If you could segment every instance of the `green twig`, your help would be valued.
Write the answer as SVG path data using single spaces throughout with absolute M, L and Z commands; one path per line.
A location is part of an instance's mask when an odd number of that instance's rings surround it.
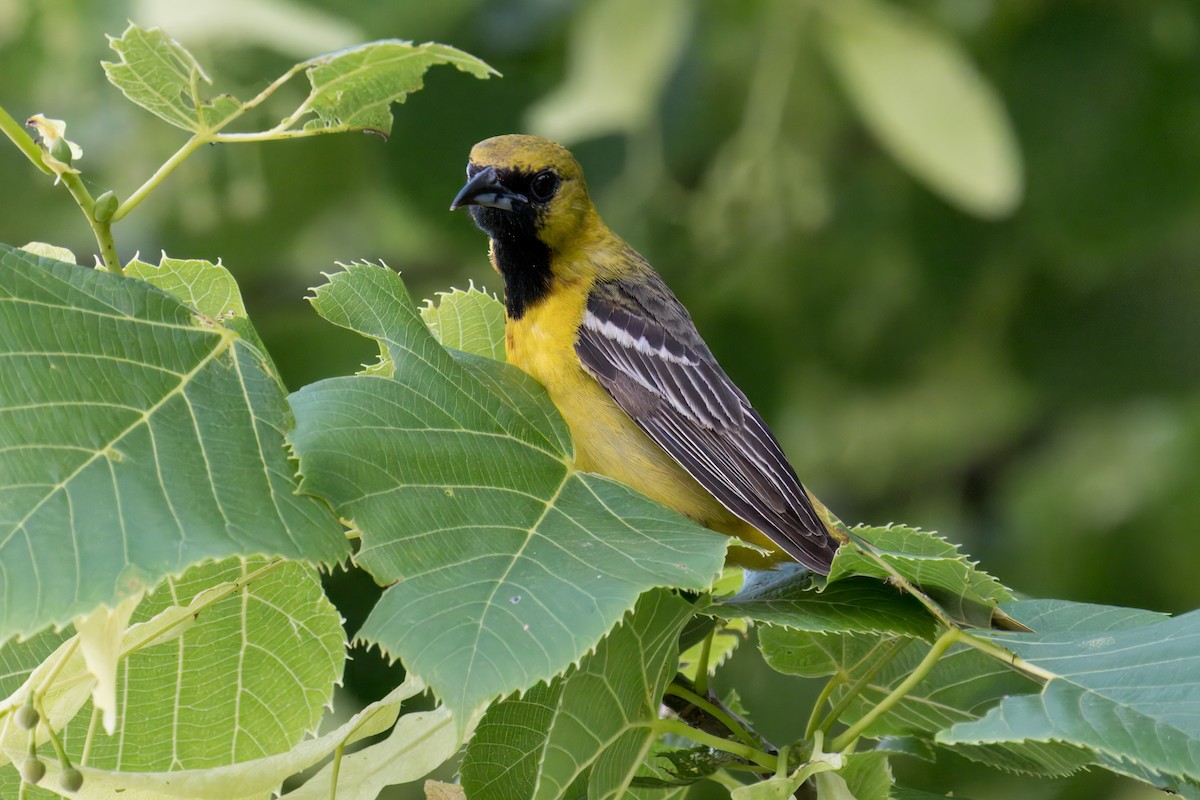
M 181 163 L 199 147 L 208 141 L 199 134 L 195 134 L 166 161 L 158 169 L 146 182 L 120 204 L 112 216 L 112 222 L 119 221 L 143 200 L 148 193 L 155 188 Z
M 818 726 L 821 731 L 828 732 L 833 723 L 837 720 L 850 704 L 870 682 L 900 651 L 906 640 L 900 637 L 896 637 L 880 643 L 877 647 L 882 648 L 882 653 L 855 682 L 831 709 Z
M 713 626 L 703 640 L 699 657 L 697 661 L 695 678 L 693 682 L 696 694 L 703 696 L 708 695 L 709 679 L 709 666 L 711 655 L 712 644 L 716 634 L 717 626 Z
M 85 765 L 87 764 L 97 728 L 102 716 L 100 709 L 93 705 L 91 719 L 90 719 L 83 750 L 80 757 L 80 765 Z
M 985 638 L 963 631 L 961 638 L 962 643 L 1010 666 L 1031 678 L 1045 683 L 1058 677 L 1056 674 L 1023 659 L 1011 651 Z
M 816 731 L 820 728 L 821 710 L 825 703 L 829 700 L 836 688 L 845 682 L 845 676 L 840 672 L 830 677 L 822 689 L 815 702 L 805 729 L 804 739 L 810 739 Z
M 336 800 L 338 783 L 341 763 L 346 743 L 343 740 L 335 749 L 331 767 L 331 779 L 329 796 L 329 800 Z
M 67 769 L 71 768 L 72 764 L 64 748 L 59 740 L 43 707 L 39 699 L 35 703 L 38 709 L 39 714 L 46 728 L 47 737 L 63 769 Z
M 95 201 L 87 190 L 78 174 L 66 172 L 60 176 L 62 181 L 82 211 L 92 229 L 100 250 L 102 262 L 108 271 L 119 274 L 122 269 L 111 230 L 111 220 L 100 222 L 95 219 Z
M 701 695 L 675 683 L 667 687 L 666 693 L 680 698 L 701 709 L 722 723 L 726 728 L 749 746 L 758 747 L 761 743 L 743 726 L 737 722 L 735 718 L 724 710 Z
M 52 170 L 44 163 L 43 152 L 21 124 L 16 121 L 0 106 L 0 128 L 8 137 L 27 157 L 38 169 L 47 174 L 52 174 Z
M 935 642 L 925 657 L 911 673 L 872 709 L 833 741 L 831 745 L 831 751 L 843 751 L 853 744 L 874 721 L 890 710 L 897 704 L 930 673 L 940 659 L 951 646 L 962 639 L 963 633 L 958 627 L 952 627 L 945 631 Z
M 716 736 L 694 728 L 680 721 L 671 719 L 658 719 L 652 726 L 657 733 L 672 733 L 689 739 L 705 746 L 740 757 L 773 771 L 777 769 L 778 759 L 757 748 Z

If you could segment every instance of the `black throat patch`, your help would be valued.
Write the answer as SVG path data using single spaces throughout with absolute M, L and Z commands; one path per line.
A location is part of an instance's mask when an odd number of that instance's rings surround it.
M 514 320 L 520 319 L 528 309 L 542 300 L 550 291 L 552 279 L 550 249 L 538 237 L 543 209 L 534 204 L 521 204 L 510 211 L 484 206 L 470 206 L 469 212 L 477 226 L 491 237 L 497 266 L 505 283 L 505 304 L 508 317 Z M 512 171 L 501 171 L 503 183 L 516 191 L 523 191 L 530 180 L 530 176 Z

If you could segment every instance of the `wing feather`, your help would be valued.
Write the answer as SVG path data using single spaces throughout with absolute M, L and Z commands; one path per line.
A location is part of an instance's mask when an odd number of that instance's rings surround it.
M 724 373 L 695 328 L 687 312 L 657 275 L 649 271 L 644 281 L 609 281 L 597 283 L 590 294 L 575 350 L 585 368 L 648 435 L 735 515 L 764 533 L 790 555 L 812 569 L 827 573 L 837 545 L 823 524 L 774 436 L 743 394 Z

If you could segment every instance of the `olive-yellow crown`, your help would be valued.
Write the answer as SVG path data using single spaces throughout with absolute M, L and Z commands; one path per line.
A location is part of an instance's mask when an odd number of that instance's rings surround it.
M 552 250 L 560 250 L 566 243 L 576 240 L 580 231 L 594 212 L 580 164 L 568 150 L 551 140 L 531 135 L 510 134 L 487 139 L 475 145 L 469 156 L 468 175 L 474 187 L 469 193 L 466 187 L 454 204 L 476 206 L 472 213 L 478 223 L 493 235 L 518 226 L 535 231 L 536 238 Z

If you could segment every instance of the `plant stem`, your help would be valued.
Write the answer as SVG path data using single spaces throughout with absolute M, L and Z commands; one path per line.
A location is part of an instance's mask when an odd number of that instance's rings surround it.
M 27 157 L 38 169 L 47 174 L 53 172 L 44 164 L 42 150 L 24 128 L 21 124 L 16 121 L 0 106 L 0 128 L 8 137 Z
M 64 769 L 68 769 L 72 766 L 69 758 L 50 723 L 40 702 L 37 702 L 38 711 L 43 723 L 45 726 L 48 739 L 52 746 L 61 765 Z
M 703 732 L 677 720 L 667 719 L 659 719 L 652 726 L 657 733 L 672 733 L 686 738 L 708 747 L 735 755 L 773 771 L 777 769 L 778 759 L 756 748 Z
M 804 739 L 810 739 L 816 731 L 820 728 L 821 710 L 824 704 L 828 701 L 837 687 L 845 682 L 844 675 L 840 672 L 830 677 L 815 702 L 805 729 Z
M 149 192 L 158 186 L 172 171 L 198 148 L 210 140 L 196 133 L 165 162 L 156 171 L 145 183 L 119 205 L 109 222 L 115 222 L 120 220 L 142 201 Z
M 340 767 L 343 756 L 345 745 L 345 740 L 335 748 L 333 759 L 331 766 L 331 778 L 329 800 L 336 800 L 338 780 L 339 779 Z
M 899 652 L 906 640 L 897 637 L 881 643 L 882 653 L 877 659 L 855 682 L 831 709 L 819 725 L 819 729 L 826 732 L 867 685 Z
M 702 697 L 708 695 L 709 671 L 709 664 L 711 656 L 711 649 L 717 628 L 715 625 L 708 633 L 702 642 L 701 651 L 697 662 L 695 678 L 693 682 L 696 694 Z
M 1010 666 L 1031 678 L 1045 683 L 1058 677 L 1055 673 L 1024 660 L 1011 651 L 989 640 L 963 631 L 961 638 L 962 643 L 998 660 Z
M 94 736 L 102 715 L 99 709 L 93 706 L 92 713 L 82 753 L 80 757 L 80 765 L 86 765 L 89 757 L 91 748 L 94 740 Z
M 102 223 L 95 219 L 94 200 L 77 174 L 67 172 L 61 176 L 61 180 L 83 212 L 91 227 L 100 249 L 102 262 L 108 271 L 120 274 L 122 269 L 111 230 L 111 220 Z
M 922 680 L 930 673 L 938 661 L 951 646 L 962 639 L 962 631 L 955 626 L 945 631 L 934 643 L 925 657 L 907 678 L 903 681 L 872 709 L 832 742 L 830 751 L 842 751 L 854 743 L 873 722 L 896 705 Z
M 699 694 L 677 684 L 672 684 L 666 689 L 666 694 L 670 694 L 680 698 L 703 710 L 721 722 L 731 732 L 748 745 L 754 747 L 760 746 L 760 742 L 731 716 L 718 706 L 712 703 Z

